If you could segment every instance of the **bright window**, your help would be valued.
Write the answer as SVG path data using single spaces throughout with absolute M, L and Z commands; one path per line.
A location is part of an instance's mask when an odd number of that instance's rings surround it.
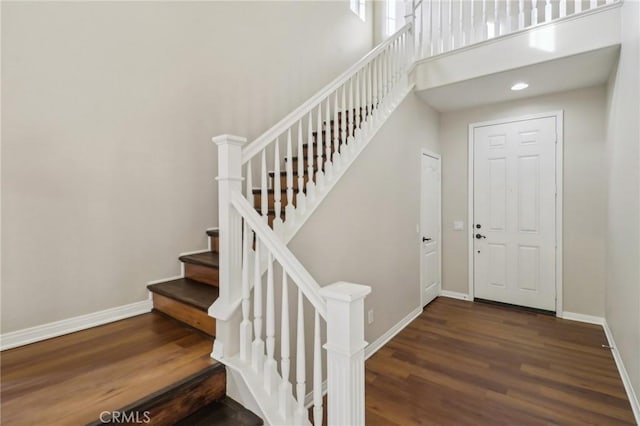
M 350 7 L 353 12 L 362 20 L 365 21 L 366 19 L 366 15 L 365 0 L 350 0 Z

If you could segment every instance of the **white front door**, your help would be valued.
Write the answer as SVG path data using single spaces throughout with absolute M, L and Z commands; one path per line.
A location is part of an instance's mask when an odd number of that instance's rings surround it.
M 430 154 L 422 154 L 421 167 L 421 251 L 421 294 L 422 306 L 426 305 L 439 295 L 441 287 L 441 263 L 440 259 L 441 231 L 441 178 L 440 157 Z
M 545 117 L 477 127 L 473 128 L 473 233 L 474 297 L 484 299 L 552 311 L 556 311 L 556 248 L 556 116 Z

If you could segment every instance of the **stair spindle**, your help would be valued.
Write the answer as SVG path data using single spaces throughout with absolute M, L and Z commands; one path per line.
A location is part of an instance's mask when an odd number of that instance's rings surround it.
M 330 100 L 331 96 L 328 96 L 326 102 L 325 119 L 327 124 L 325 134 L 324 132 L 325 148 L 326 157 L 324 163 L 325 173 L 327 181 L 331 181 L 333 173 L 333 169 L 331 161 L 332 141 L 332 130 L 331 121 Z
M 551 0 L 546 0 L 545 9 L 545 22 L 551 22 L 552 18 L 552 7 Z
M 250 241 L 251 230 L 245 221 L 243 231 L 242 271 L 242 321 L 240 327 L 240 357 L 243 362 L 249 362 L 251 341 L 252 337 L 251 332 L 251 322 L 249 318 L 250 312 L 250 281 L 249 254 L 251 246 Z
M 428 17 L 428 39 L 426 44 L 426 48 L 429 56 L 433 56 L 435 52 L 434 47 L 434 34 L 435 36 L 434 27 L 434 18 L 433 8 L 434 10 L 433 4 L 435 0 L 429 0 Z
M 459 3 L 459 11 L 458 9 L 459 15 L 458 19 L 457 38 L 457 43 L 456 47 L 462 47 L 468 42 L 465 38 L 464 25 L 464 4 L 462 0 L 460 0 Z
M 292 143 L 292 139 L 291 128 L 289 128 L 287 135 L 286 158 L 286 190 L 287 202 L 285 208 L 285 217 L 287 222 L 292 223 L 294 218 L 294 212 L 295 208 L 293 203 L 294 193 L 293 183 L 294 181 L 293 164 Z
M 574 5 L 574 13 L 578 13 L 582 12 L 582 0 L 575 0 Z
M 559 18 L 562 18 L 567 16 L 567 0 L 560 0 L 559 5 Z
M 322 375 L 321 343 L 320 328 L 320 321 L 318 312 L 315 309 L 314 324 L 314 353 L 313 382 L 313 401 L 314 405 L 313 410 L 314 425 L 322 425 L 323 412 Z
M 253 187 L 252 184 L 252 162 L 250 158 L 247 163 L 246 170 L 247 170 L 246 175 L 246 197 L 251 205 L 254 205 Z
M 335 93 L 334 99 L 333 118 L 332 129 L 333 133 L 332 137 L 333 141 L 333 147 L 332 162 L 333 166 L 337 166 L 339 159 L 339 143 L 341 135 L 340 131 L 339 112 L 339 87 Z
M 281 211 L 282 204 L 281 201 L 281 172 L 280 161 L 279 138 L 276 138 L 275 142 L 274 151 L 274 175 L 275 177 L 273 181 L 274 205 L 274 210 L 275 216 L 273 222 L 273 228 L 277 233 L 280 229 L 281 224 L 282 226 Z
M 303 294 L 301 289 L 298 287 L 297 319 L 296 348 L 296 390 L 297 404 L 296 413 L 299 421 L 306 418 L 305 402 L 306 390 L 306 368 L 304 318 Z
M 448 3 L 449 3 L 448 12 L 448 33 L 449 37 L 448 44 L 448 49 L 446 50 L 450 50 L 454 49 L 454 42 L 453 21 L 453 0 L 449 0 Z
M 312 113 L 310 110 L 308 117 L 307 152 L 307 168 L 308 180 L 306 186 L 307 190 L 306 193 L 308 197 L 310 202 L 315 202 L 315 190 L 314 167 L 314 156 L 315 152 L 314 150 L 313 127 L 313 122 Z
M 482 37 L 481 41 L 484 41 L 488 39 L 488 35 L 487 14 L 487 0 L 482 0 L 482 14 L 481 18 L 482 28 Z
M 360 96 L 361 76 L 361 72 L 356 72 L 356 81 L 355 100 L 354 123 L 354 143 L 358 142 L 360 138 L 360 134 L 359 129 L 361 113 L 361 106 L 360 104 L 361 100 Z
M 438 23 L 438 40 L 437 53 L 443 53 L 444 51 L 444 43 L 443 20 L 443 0 L 439 0 Z
M 597 7 L 597 0 L 590 0 L 590 9 L 593 9 Z M 549 1 L 551 0 L 546 0 Z
M 264 221 L 268 224 L 268 184 L 267 177 L 266 154 L 266 149 L 263 149 L 261 155 L 261 213 Z M 279 179 L 278 175 L 275 178 Z
M 372 92 L 372 108 L 377 120 L 379 104 L 378 94 L 379 84 L 379 78 L 378 67 L 379 63 L 378 58 L 374 58 L 372 62 L 373 73 Z
M 361 98 L 361 117 L 359 127 L 362 133 L 366 130 L 367 109 L 366 90 L 367 85 L 366 80 L 366 65 L 361 72 L 361 94 L 360 92 Z
M 511 6 L 511 1 L 506 1 L 505 18 L 505 33 L 507 34 L 511 33 L 512 29 L 512 25 Z
M 268 252 L 267 259 L 267 283 L 266 306 L 266 346 L 267 354 L 264 367 L 264 387 L 268 395 L 273 394 L 277 384 L 276 380 L 277 372 L 277 367 L 274 356 L 275 352 L 275 310 L 274 287 L 273 260 L 271 252 Z
M 531 26 L 536 25 L 539 23 L 538 16 L 537 4 L 537 0 L 531 0 L 532 5 L 531 12 Z
M 251 352 L 252 358 L 252 368 L 256 373 L 260 373 L 263 371 L 264 361 L 264 342 L 262 339 L 262 286 L 260 254 L 260 242 L 256 237 L 254 260 L 254 301 L 253 305 L 254 309 L 254 339 Z
M 323 121 L 322 112 L 322 103 L 319 103 L 317 113 L 317 127 L 316 138 L 315 138 L 317 154 L 317 159 L 316 184 L 320 190 L 324 190 L 324 177 L 325 177 L 322 165 L 324 164 L 323 157 L 323 148 L 322 119 Z
M 346 118 L 348 123 L 348 136 L 345 143 L 349 148 L 353 141 L 354 131 L 354 113 L 355 109 L 354 100 L 354 86 L 355 76 L 350 78 L 349 87 L 349 107 L 348 111 L 345 111 Z
M 518 23 L 518 29 L 520 30 L 525 28 L 525 23 L 524 4 L 524 0 L 519 0 L 519 4 Z
M 306 205 L 306 197 L 304 193 L 304 172 L 305 160 L 303 144 L 303 139 L 302 118 L 298 123 L 298 136 L 297 167 L 297 176 L 298 188 L 296 208 L 301 212 L 304 212 Z
M 280 350 L 281 360 L 280 364 L 282 381 L 279 390 L 279 409 L 282 416 L 286 418 L 290 412 L 289 402 L 292 391 L 292 386 L 290 382 L 290 356 L 289 315 L 288 282 L 286 272 L 283 267 L 282 272 L 282 290 L 281 313 L 281 327 L 280 340 L 281 346 Z
M 500 15 L 499 10 L 500 0 L 495 0 L 494 3 L 494 32 L 493 37 L 496 37 L 500 35 Z
M 346 101 L 347 81 L 343 86 L 342 95 L 342 111 L 340 115 L 340 129 L 339 148 L 339 152 L 342 159 L 343 149 L 344 144 L 346 144 L 347 140 L 347 115 L 348 113 Z
M 367 66 L 367 101 L 368 121 L 369 129 L 372 123 L 373 105 L 373 70 L 373 62 L 369 62 Z
M 475 1 L 471 1 L 470 4 L 470 23 L 469 28 L 470 26 L 469 35 L 469 42 L 470 44 L 476 42 L 476 38 L 475 9 L 474 4 L 475 6 Z M 523 1 L 525 0 L 520 0 Z

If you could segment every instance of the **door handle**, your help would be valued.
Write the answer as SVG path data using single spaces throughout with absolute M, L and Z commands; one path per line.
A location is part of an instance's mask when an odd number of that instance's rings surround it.
M 432 240 L 432 238 L 424 237 L 423 235 L 422 240 L 423 242 L 427 242 Z
M 475 233 L 475 238 L 478 239 L 486 239 L 486 236 L 482 235 L 478 233 L 476 235 Z

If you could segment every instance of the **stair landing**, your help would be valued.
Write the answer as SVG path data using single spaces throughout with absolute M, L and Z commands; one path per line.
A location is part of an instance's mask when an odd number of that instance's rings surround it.
M 157 313 L 150 313 L 109 324 L 2 352 L 0 395 L 2 424 L 86 424 L 98 420 L 101 412 L 117 410 L 154 395 L 199 373 L 212 373 L 218 363 L 210 358 L 212 338 Z M 224 396 L 224 374 L 220 374 L 222 394 L 211 396 L 218 399 Z

